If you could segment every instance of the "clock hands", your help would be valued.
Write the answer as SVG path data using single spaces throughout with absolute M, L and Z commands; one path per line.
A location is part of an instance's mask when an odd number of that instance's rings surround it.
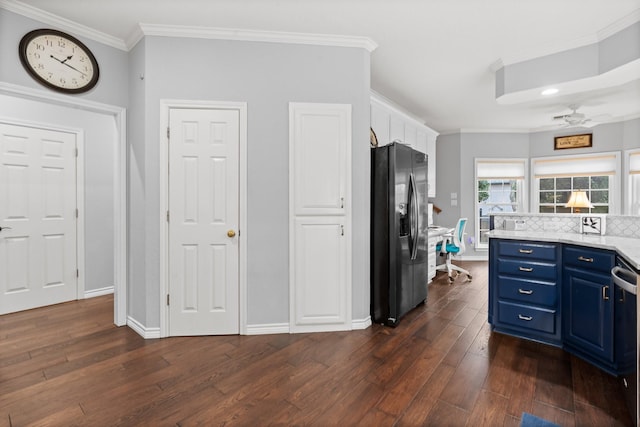
M 86 74 L 69 64 L 67 63 L 65 62 L 73 57 L 70 55 L 63 60 L 61 60 L 53 55 L 50 55 L 50 57 L 64 65 L 78 72 L 84 76 L 86 76 Z

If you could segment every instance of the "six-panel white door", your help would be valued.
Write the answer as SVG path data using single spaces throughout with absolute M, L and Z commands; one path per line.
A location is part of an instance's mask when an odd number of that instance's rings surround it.
M 76 134 L 11 124 L 0 123 L 0 235 L 0 314 L 8 313 L 77 299 L 76 184 Z
M 239 250 L 238 246 L 239 198 L 239 111 L 233 110 L 171 108 L 169 114 L 170 128 L 169 155 L 169 335 L 210 335 L 239 333 Z

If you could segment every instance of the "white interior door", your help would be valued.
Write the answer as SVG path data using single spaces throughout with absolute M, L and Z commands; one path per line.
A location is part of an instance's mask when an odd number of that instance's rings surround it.
M 18 311 L 77 299 L 76 182 L 76 135 L 72 133 L 1 123 L 0 124 L 0 233 L 0 314 Z
M 210 335 L 239 333 L 239 249 L 238 245 L 239 201 L 239 110 L 209 109 L 187 109 L 171 108 L 169 112 L 170 133 L 169 148 L 169 335 Z

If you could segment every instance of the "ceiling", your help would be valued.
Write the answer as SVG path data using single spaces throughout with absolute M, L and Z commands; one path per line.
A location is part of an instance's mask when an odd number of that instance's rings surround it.
M 531 96 L 502 106 L 495 99 L 495 64 L 507 65 L 599 41 L 607 29 L 640 20 L 640 0 L 256 0 L 21 0 L 20 3 L 46 11 L 125 41 L 131 38 L 140 23 L 367 37 L 379 45 L 371 54 L 371 88 L 438 132 L 477 131 L 495 132 L 508 131 L 525 132 L 560 128 L 552 117 L 570 112 L 569 104 L 580 105 L 579 111 L 602 122 L 640 118 L 640 74 L 623 85 L 618 81 L 596 87 L 583 84 L 571 94 L 560 93 L 550 97 Z

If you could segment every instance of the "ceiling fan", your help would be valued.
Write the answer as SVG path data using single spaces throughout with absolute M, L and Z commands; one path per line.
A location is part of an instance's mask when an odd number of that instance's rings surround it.
M 566 114 L 555 116 L 554 115 L 553 120 L 560 120 L 564 121 L 563 127 L 570 127 L 579 126 L 590 127 L 594 126 L 598 123 L 590 118 L 588 118 L 582 113 L 577 112 L 578 105 L 573 104 L 568 106 L 572 111 L 570 114 Z

